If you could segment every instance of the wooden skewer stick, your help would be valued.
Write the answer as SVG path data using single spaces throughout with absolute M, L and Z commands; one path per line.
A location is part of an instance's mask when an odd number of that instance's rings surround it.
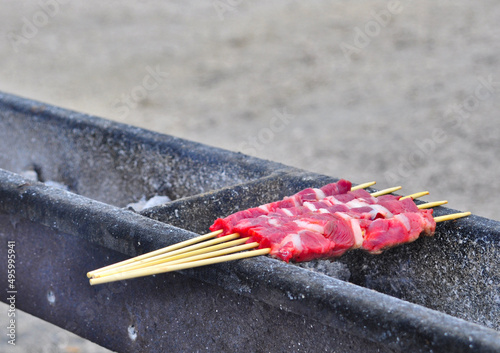
M 395 187 L 389 188 L 372 193 L 371 196 L 376 197 L 381 196 L 383 195 L 392 193 L 401 189 L 402 189 L 402 186 L 397 186 Z
M 170 262 L 176 262 L 180 259 L 188 258 L 196 255 L 205 254 L 210 252 L 214 252 L 218 250 L 234 247 L 245 243 L 250 238 L 241 238 L 231 241 L 227 241 L 226 237 L 216 238 L 217 242 L 211 241 L 211 244 L 216 244 L 218 245 L 205 246 L 204 243 L 196 244 L 194 249 L 190 247 L 192 251 L 189 251 L 190 249 L 185 248 L 186 250 L 182 252 L 175 251 L 171 253 L 162 254 L 142 261 L 139 261 L 106 271 L 96 273 L 93 278 L 97 278 L 112 275 L 117 273 L 135 270 L 140 268 L 149 267 Z M 239 235 L 236 233 L 231 236 L 232 240 Z
M 149 268 L 139 269 L 139 270 L 116 274 L 104 277 L 96 278 L 92 278 L 88 281 L 93 285 L 110 282 L 127 279 L 151 275 L 168 272 L 175 271 L 202 266 L 252 257 L 269 254 L 270 248 L 262 249 L 254 250 L 228 255 L 218 257 L 195 261 L 173 265 L 158 266 L 158 268 L 153 269 Z
M 206 253 L 202 253 L 197 255 L 176 260 L 168 263 L 165 265 L 170 266 L 176 264 L 191 262 L 203 259 L 217 257 L 223 255 L 225 255 L 256 248 L 260 245 L 258 242 L 254 242 L 245 244 L 215 251 L 207 251 Z M 150 267 L 150 268 L 154 268 L 158 266 L 162 266 L 162 264 Z
M 471 212 L 464 212 L 460 213 L 457 213 L 440 216 L 434 218 L 434 219 L 436 223 L 446 221 L 453 220 L 469 216 L 470 214 L 471 216 Z
M 367 188 L 376 184 L 376 181 L 371 181 L 373 182 L 369 182 L 357 185 L 352 187 L 351 190 L 351 191 L 360 190 L 358 189 L 363 189 Z
M 416 199 L 429 194 L 429 191 L 422 191 L 424 192 L 420 192 L 409 195 L 402 197 L 399 199 L 400 201 L 408 198 L 415 199 Z
M 136 258 L 130 259 L 135 261 L 122 265 L 113 267 L 113 268 L 105 270 L 98 270 L 93 272 L 93 277 L 100 277 L 114 273 L 121 272 L 140 265 L 145 264 L 166 258 L 172 256 L 180 254 L 202 248 L 213 245 L 232 240 L 239 238 L 239 233 L 234 233 L 219 238 L 208 240 L 191 245 L 183 247 L 179 249 L 172 251 L 168 251 L 155 256 L 151 256 L 146 258 L 138 259 Z
M 143 259 L 158 255 L 166 252 L 171 251 L 190 245 L 209 239 L 213 238 L 222 233 L 222 230 L 218 230 L 210 233 L 193 238 L 188 240 L 159 249 L 136 257 L 125 260 L 121 262 L 110 265 L 87 273 L 87 277 L 90 278 L 97 272 L 106 270 L 117 267 Z
M 422 209 L 432 208 L 435 207 L 443 205 L 448 203 L 448 201 L 444 200 L 442 201 L 428 202 L 428 203 L 417 205 L 417 208 Z

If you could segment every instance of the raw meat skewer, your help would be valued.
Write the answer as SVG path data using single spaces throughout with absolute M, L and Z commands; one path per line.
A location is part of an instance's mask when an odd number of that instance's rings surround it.
M 245 238 L 229 241 L 228 240 L 239 237 L 239 234 L 233 234 L 209 241 L 202 241 L 218 235 L 221 231 L 216 231 L 200 237 L 162 249 L 127 260 L 120 264 L 111 265 L 99 270 L 89 272 L 89 277 L 93 276 L 101 278 L 90 279 L 91 284 L 95 284 L 130 278 L 139 277 L 144 275 L 172 271 L 242 258 L 271 253 L 271 248 L 266 248 L 238 254 L 228 254 L 261 246 L 260 242 L 253 242 L 245 245 L 241 244 L 252 239 Z M 374 231 L 368 232 L 367 241 L 362 243 L 364 249 L 373 253 L 379 253 L 385 247 L 415 240 L 420 234 L 419 228 L 406 238 L 392 240 L 394 244 L 378 241 L 389 231 L 399 228 L 410 222 L 404 214 L 396 214 L 395 219 L 378 219 L 373 227 Z M 353 194 L 345 200 L 358 206 L 360 202 L 355 200 L 356 196 L 368 205 L 375 203 L 373 196 L 362 190 Z M 428 194 L 428 192 L 422 192 L 402 197 L 388 195 L 378 198 L 382 202 L 389 203 L 393 201 L 417 198 Z M 436 217 L 436 222 L 454 219 L 466 216 L 471 213 L 463 213 Z M 332 252 L 325 252 L 320 255 L 338 256 L 349 248 L 355 247 L 352 243 L 347 245 Z M 411 203 L 415 209 L 424 209 L 441 205 L 447 201 L 439 201 L 416 206 Z M 305 236 L 313 236 L 317 238 L 317 234 L 305 229 Z M 320 212 L 314 216 L 313 222 L 322 221 Z M 395 222 L 396 217 L 400 217 L 400 222 L 394 226 L 389 224 Z M 302 261 L 308 259 L 307 255 L 297 259 Z M 320 224 L 314 223 L 312 227 L 317 230 Z M 346 198 L 347 195 L 340 194 L 338 198 Z M 199 241 L 204 243 L 194 245 L 189 245 Z M 301 202 L 307 205 L 313 198 L 308 201 Z M 302 221 L 301 225 L 307 227 L 308 225 Z M 302 195 L 312 193 L 307 191 Z M 371 182 L 365 185 L 370 186 Z M 385 192 L 395 190 L 391 189 Z
M 111 269 L 116 269 L 123 266 L 131 264 L 135 264 L 136 262 L 145 263 L 149 261 L 148 259 L 155 257 L 156 259 L 159 255 L 168 253 L 175 250 L 181 249 L 185 250 L 187 246 L 202 242 L 208 239 L 214 238 L 222 233 L 222 230 L 217 230 L 210 233 L 176 244 L 160 249 L 117 263 L 87 273 L 87 277 L 90 278 L 97 276 L 97 273 L 110 273 Z M 354 186 L 348 181 L 344 180 L 340 180 L 339 182 L 326 185 L 325 190 L 327 194 L 332 194 L 335 192 L 346 192 L 350 190 L 353 191 L 367 188 L 376 184 L 375 181 L 365 183 Z M 315 190 L 313 189 L 305 189 L 308 190 Z
M 185 262 L 172 265 L 159 265 L 136 270 L 129 271 L 102 277 L 92 278 L 89 280 L 91 285 L 95 285 L 105 283 L 122 280 L 140 277 L 192 268 L 241 259 L 265 255 L 269 254 L 270 250 L 268 247 L 264 249 L 258 249 L 235 254 L 219 256 L 201 260 L 190 261 L 190 258 L 184 259 Z M 465 212 L 463 213 L 458 213 L 437 217 L 435 218 L 436 222 L 440 222 L 465 217 L 471 214 L 470 212 Z
M 217 242 L 217 240 L 213 241 L 207 241 L 204 243 L 187 247 L 173 252 L 158 255 L 132 263 L 120 266 L 114 269 L 100 270 L 99 272 L 99 276 L 104 276 L 123 271 L 149 266 L 156 264 L 174 260 L 178 257 L 174 257 L 176 254 L 185 252 L 204 247 L 211 245 L 215 242 Z M 337 248 L 337 252 L 333 252 L 328 255 L 335 256 L 340 255 L 342 251 L 339 252 Z M 411 197 L 415 197 L 418 195 L 423 195 L 427 193 L 417 193 L 419 194 L 408 195 Z M 349 244 L 343 248 L 346 250 L 353 244 Z M 204 250 L 204 252 L 212 251 L 212 247 L 208 250 Z M 185 254 L 181 257 L 187 257 Z M 91 275 L 96 276 L 92 272 Z M 365 194 L 371 197 L 368 193 Z M 228 236 L 223 238 L 229 238 Z M 235 237 L 234 233 L 232 236 Z M 227 245 L 223 247 L 228 247 Z

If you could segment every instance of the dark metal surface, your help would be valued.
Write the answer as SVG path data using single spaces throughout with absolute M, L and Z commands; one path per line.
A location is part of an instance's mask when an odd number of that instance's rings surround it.
M 7 95 L 0 95 L 0 169 L 0 188 L 0 233 L 3 242 L 16 239 L 19 256 L 19 308 L 56 324 L 111 349 L 125 352 L 198 351 L 392 351 L 493 352 L 500 351 L 498 273 L 500 226 L 498 222 L 476 217 L 440 225 L 436 237 L 420 240 L 377 257 L 354 251 L 339 260 L 350 270 L 351 283 L 266 257 L 245 260 L 152 277 L 93 287 L 88 285 L 85 274 L 88 270 L 189 238 L 206 229 L 215 217 L 279 198 L 308 186 L 320 185 L 333 179 L 284 166 L 75 113 Z M 139 214 L 120 208 L 144 195 L 151 196 L 158 193 L 170 196 L 175 202 Z M 17 174 L 31 168 L 36 170 L 41 180 L 53 180 L 69 185 L 69 192 L 25 179 Z M 3 262 L 0 268 L 3 277 L 7 273 Z M 449 209 L 441 208 L 437 213 L 448 213 Z

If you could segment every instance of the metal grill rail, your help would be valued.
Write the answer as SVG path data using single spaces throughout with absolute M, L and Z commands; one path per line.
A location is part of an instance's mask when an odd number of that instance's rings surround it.
M 436 236 L 394 249 L 378 257 L 354 251 L 338 260 L 352 273 L 349 282 L 266 257 L 252 259 L 94 287 L 89 286 L 85 274 L 89 270 L 190 238 L 196 233 L 204 233 L 215 218 L 245 208 L 272 201 L 310 186 L 319 186 L 336 179 L 85 115 L 5 94 L 0 95 L 0 235 L 4 244 L 0 251 L 0 258 L 6 258 L 6 240 L 15 240 L 18 251 L 18 308 L 116 351 L 125 352 L 202 351 L 389 351 L 500 352 L 500 320 L 498 260 L 500 256 L 500 223 L 475 216 L 439 225 Z M 173 202 L 138 214 L 123 207 L 129 203 L 154 194 L 168 195 Z M 69 192 L 41 183 L 50 180 L 67 185 Z M 41 182 L 30 180 L 20 175 L 31 169 Z M 1 262 L 2 283 L 7 283 L 6 263 Z M 450 209 L 438 208 L 436 214 L 451 213 Z

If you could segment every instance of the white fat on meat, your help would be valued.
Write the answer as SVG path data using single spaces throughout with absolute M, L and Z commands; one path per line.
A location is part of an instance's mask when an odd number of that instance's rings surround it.
M 293 202 L 294 202 L 294 206 L 297 207 L 302 206 L 302 201 L 300 197 L 296 195 L 295 194 L 292 198 Z
M 344 204 L 350 208 L 355 208 L 369 206 L 367 207 L 373 206 L 365 202 L 361 201 L 357 199 L 354 199 Z
M 367 205 L 373 209 L 374 210 L 369 213 L 372 215 L 372 220 L 378 214 L 376 213 L 380 213 L 385 216 L 383 217 L 385 218 L 392 218 L 393 216 L 393 215 L 388 209 L 383 206 L 375 204 L 373 205 Z
M 294 234 L 290 234 L 288 235 L 281 241 L 279 249 L 289 242 L 292 242 L 294 248 L 299 252 L 301 252 L 303 249 L 302 241 L 300 235 L 301 234 L 295 233 Z
M 405 227 L 408 232 L 410 232 L 411 228 L 410 222 L 409 221 L 407 217 L 403 214 L 399 214 L 395 216 L 394 215 L 394 219 L 396 219 L 402 223 Z
M 324 232 L 324 227 L 320 225 L 312 223 L 305 221 L 298 219 L 300 220 L 294 220 L 293 223 L 294 223 L 299 227 L 302 229 L 305 229 L 323 234 Z
M 318 210 L 317 209 L 312 203 L 308 202 L 304 202 L 303 206 L 307 207 L 310 210 L 314 212 Z
M 329 197 L 325 197 L 323 201 L 328 202 L 333 206 L 334 205 L 344 205 L 344 203 L 338 200 L 333 196 L 327 196 Z
M 325 198 L 326 196 L 322 190 L 321 189 L 313 188 L 314 192 L 315 192 L 316 198 L 317 200 L 321 200 Z
M 283 208 L 280 210 L 288 216 L 292 217 L 293 215 L 293 213 L 289 210 L 285 208 Z
M 343 218 L 349 222 L 354 235 L 354 239 L 355 243 L 352 248 L 355 249 L 361 247 L 361 246 L 363 242 L 363 234 L 358 220 L 354 218 L 353 218 L 346 214 L 341 212 L 336 212 L 335 214 Z
M 275 226 L 275 227 L 280 225 L 280 223 L 277 219 L 270 217 L 268 217 L 268 224 L 274 226 Z
M 363 242 L 363 234 L 358 220 L 356 219 L 351 219 L 351 226 L 354 234 L 355 242 L 353 248 L 360 248 Z

